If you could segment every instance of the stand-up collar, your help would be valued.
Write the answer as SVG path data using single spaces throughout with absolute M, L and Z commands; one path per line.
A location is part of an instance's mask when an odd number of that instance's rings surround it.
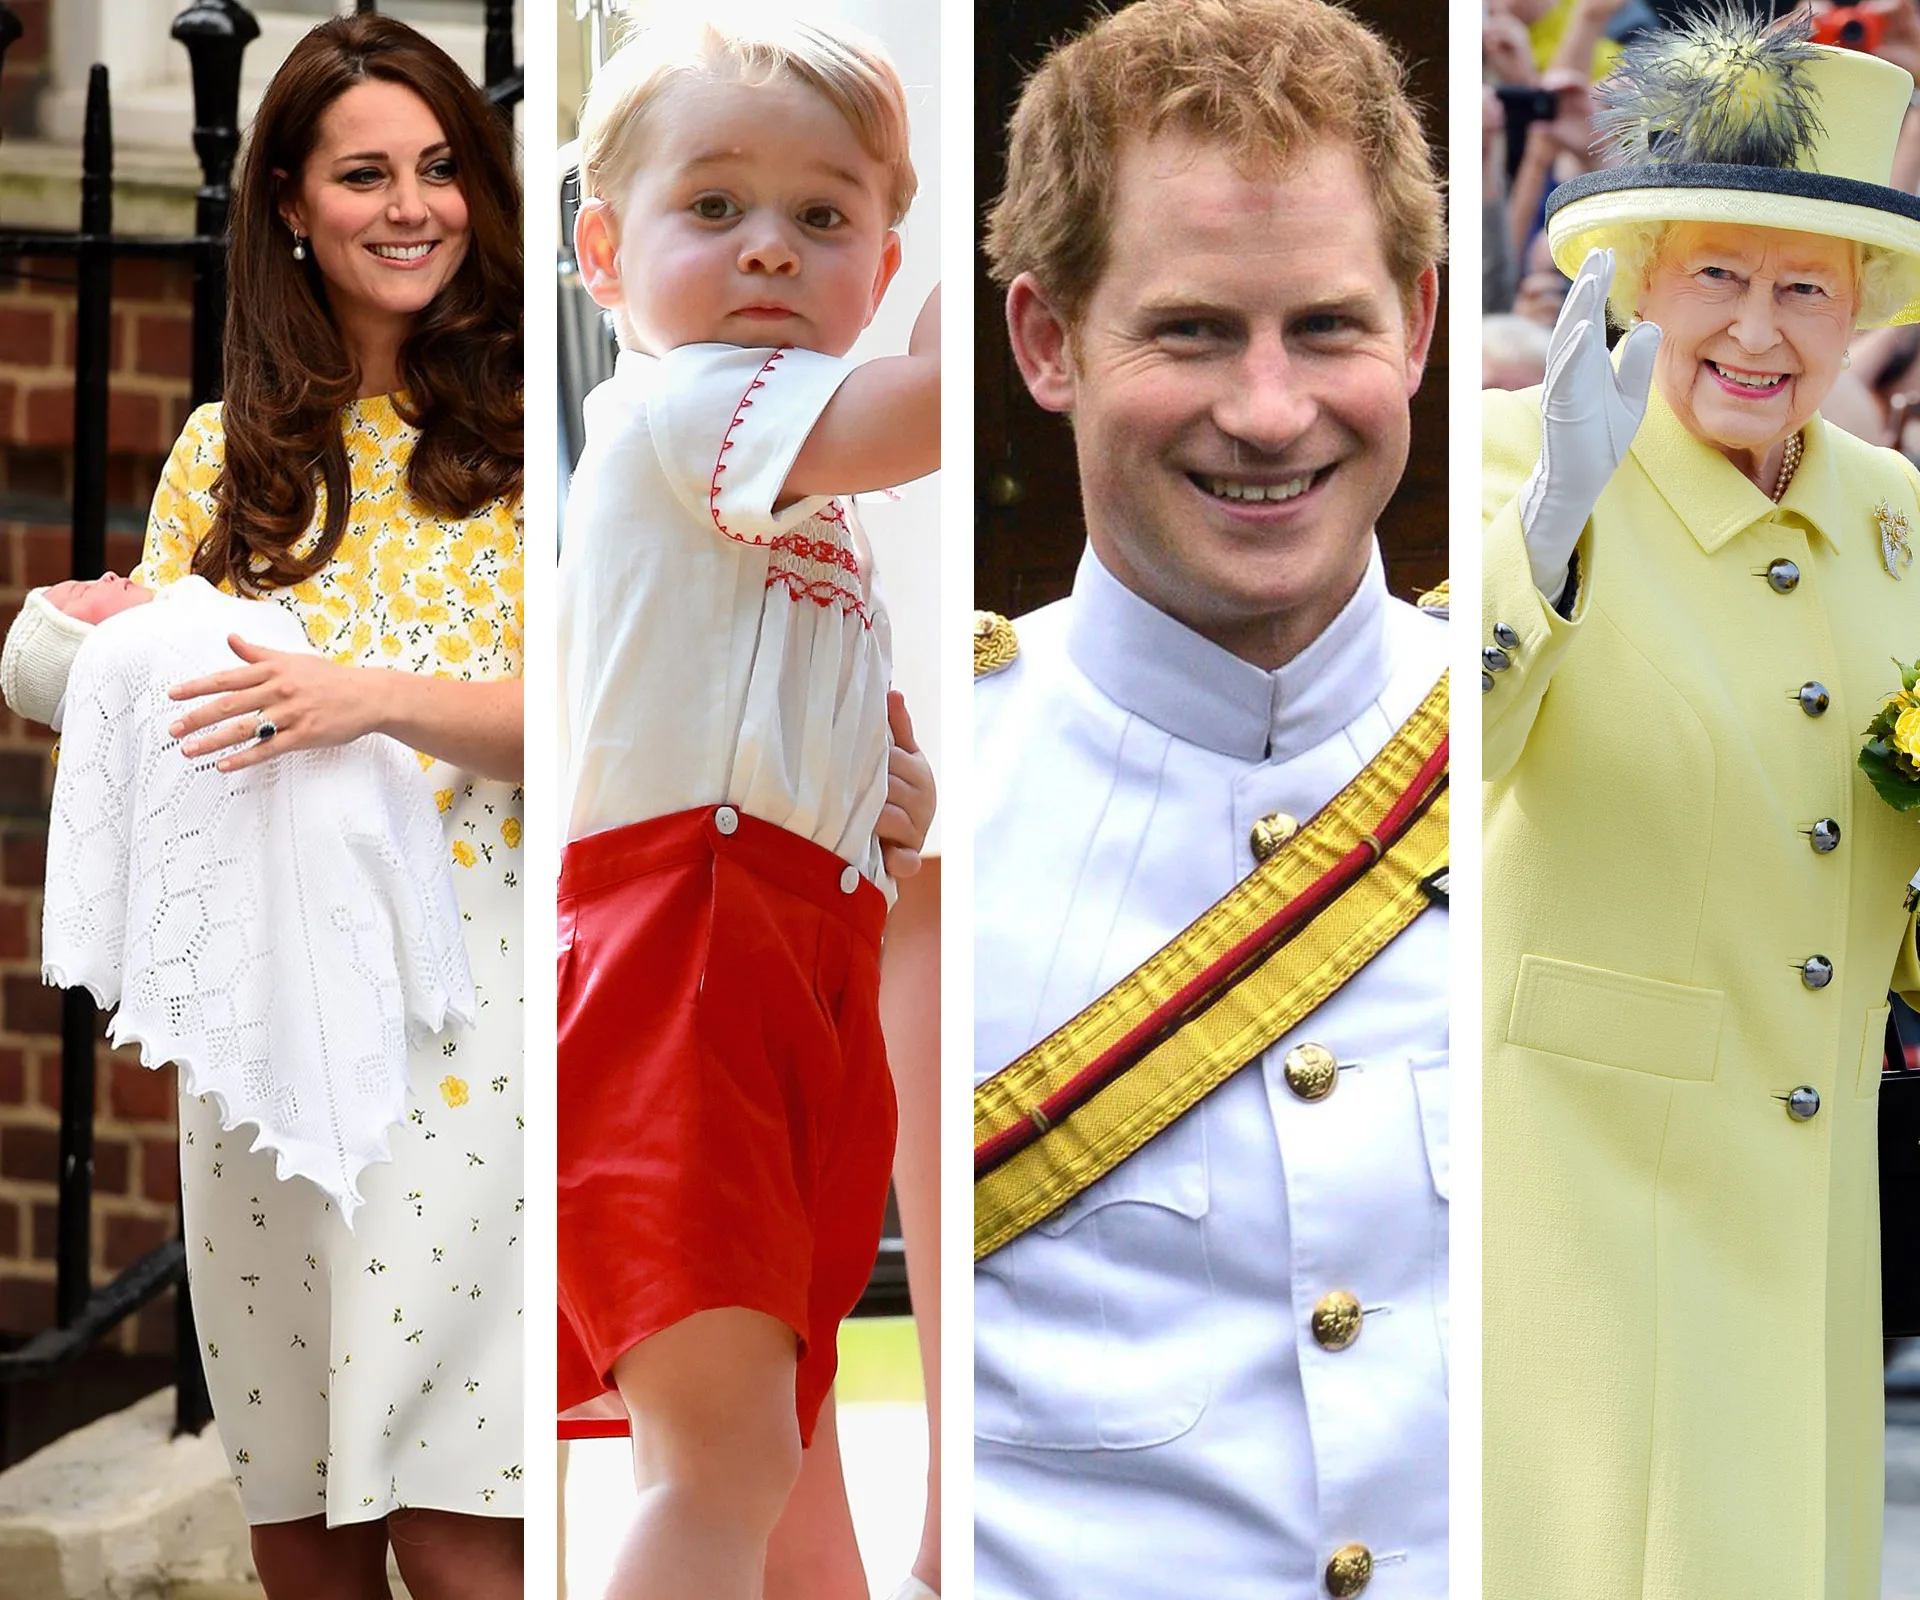
M 1146 602 L 1111 576 L 1088 547 L 1076 575 L 1067 645 L 1070 658 L 1098 689 L 1125 709 L 1183 740 L 1244 759 L 1285 759 L 1316 746 L 1339 731 L 1384 691 L 1389 674 L 1385 636 L 1387 589 L 1376 542 L 1359 589 L 1327 628 L 1295 658 L 1271 673 L 1245 662 Z
M 1845 505 L 1825 421 L 1816 414 L 1803 429 L 1804 455 L 1791 484 L 1778 506 L 1717 450 L 1690 434 L 1655 385 L 1650 392 L 1646 414 L 1632 445 L 1633 456 L 1705 554 L 1714 554 L 1741 530 L 1768 517 L 1794 515 L 1837 550 L 1845 523 Z

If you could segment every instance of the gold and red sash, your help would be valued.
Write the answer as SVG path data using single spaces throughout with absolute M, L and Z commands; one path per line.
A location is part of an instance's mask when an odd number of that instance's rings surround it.
M 1249 876 L 1153 956 L 1021 1057 L 975 1087 L 975 1261 L 1008 1244 L 1137 1150 L 1321 1005 L 1433 902 L 1432 882 L 1448 861 L 1448 680 L 1444 675 L 1411 718 L 1353 781 Z

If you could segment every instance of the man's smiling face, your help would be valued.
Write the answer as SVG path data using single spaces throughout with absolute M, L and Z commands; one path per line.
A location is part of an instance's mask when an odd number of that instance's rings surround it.
M 1260 666 L 1279 666 L 1319 634 L 1354 593 L 1368 564 L 1374 523 L 1402 476 L 1409 446 L 1409 401 L 1418 386 L 1435 316 L 1435 274 L 1423 274 L 1409 308 L 1388 267 L 1366 173 L 1351 146 L 1320 142 L 1275 175 L 1249 177 L 1221 147 L 1172 131 L 1123 145 L 1115 174 L 1107 265 L 1075 326 L 1061 330 L 1030 279 L 1012 286 L 1009 314 L 1024 376 L 1040 405 L 1072 413 L 1088 536 L 1103 565 L 1148 602 Z

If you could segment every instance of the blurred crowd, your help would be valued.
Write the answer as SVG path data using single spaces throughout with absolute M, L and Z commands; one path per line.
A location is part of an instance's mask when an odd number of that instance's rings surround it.
M 1694 8 L 1687 0 L 1486 0 L 1483 9 L 1483 388 L 1521 389 L 1540 384 L 1544 375 L 1550 334 L 1570 283 L 1548 256 L 1544 223 L 1546 200 L 1557 184 L 1603 163 L 1593 149 L 1593 86 L 1612 69 L 1624 43 Z M 1862 331 L 1851 344 L 1852 363 L 1821 410 L 1828 420 L 1875 443 L 1897 447 L 1920 462 L 1920 326 Z M 1815 38 L 1872 51 L 1920 78 L 1920 0 L 1862 0 L 1849 6 L 1814 0 Z M 1920 109 L 1909 112 L 1894 165 L 1893 182 L 1906 192 L 1920 192 Z

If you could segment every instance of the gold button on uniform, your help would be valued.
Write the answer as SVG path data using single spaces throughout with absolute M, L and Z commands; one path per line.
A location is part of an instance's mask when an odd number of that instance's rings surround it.
M 1371 1552 L 1363 1545 L 1353 1542 L 1335 1551 L 1328 1561 L 1324 1575 L 1327 1592 L 1337 1600 L 1346 1600 L 1361 1593 L 1370 1582 L 1372 1567 Z
M 1310 1321 L 1312 1334 L 1318 1344 L 1331 1351 L 1342 1351 L 1354 1343 L 1360 1335 L 1363 1318 L 1363 1310 L 1358 1300 L 1347 1291 L 1335 1290 L 1322 1297 L 1316 1305 Z
M 1332 1092 L 1337 1082 L 1339 1063 L 1333 1052 L 1320 1044 L 1308 1042 L 1289 1050 L 1283 1060 L 1283 1075 L 1290 1089 L 1301 1099 L 1312 1102 L 1324 1099 Z
M 1298 831 L 1298 823 L 1294 818 L 1282 812 L 1277 812 L 1257 820 L 1250 832 L 1250 848 L 1256 861 L 1263 862 Z

